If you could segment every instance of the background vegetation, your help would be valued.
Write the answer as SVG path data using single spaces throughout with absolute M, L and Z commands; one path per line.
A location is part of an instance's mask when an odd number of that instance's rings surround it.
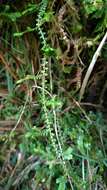
M 0 3 L 0 189 L 7 190 L 101 190 L 106 190 L 107 188 L 107 100 L 107 42 L 103 47 L 87 85 L 81 102 L 79 101 L 80 95 L 80 91 L 83 79 L 94 54 L 107 29 L 107 0 L 101 0 L 31 0 L 27 1 L 13 0 L 2 0 Z

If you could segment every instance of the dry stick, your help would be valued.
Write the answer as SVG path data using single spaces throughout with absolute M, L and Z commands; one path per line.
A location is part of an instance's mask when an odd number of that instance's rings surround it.
M 16 129 L 20 123 L 21 120 L 27 105 L 29 99 L 29 95 L 27 95 L 27 97 L 23 107 L 20 115 L 14 127 L 11 131 L 9 137 L 10 140 L 13 133 Z
M 102 48 L 107 38 L 107 32 L 106 32 L 102 40 L 95 53 L 90 64 L 84 79 L 82 85 L 80 92 L 80 96 L 79 100 L 80 102 L 83 97 L 87 83 L 89 78 L 91 74 L 93 69 L 98 57 L 100 54 Z
M 7 70 L 16 81 L 18 77 L 16 76 L 16 72 L 15 74 L 12 68 L 10 68 L 8 61 L 7 63 L 2 53 L 0 51 L 0 62 L 4 64 L 6 69 L 7 69 Z

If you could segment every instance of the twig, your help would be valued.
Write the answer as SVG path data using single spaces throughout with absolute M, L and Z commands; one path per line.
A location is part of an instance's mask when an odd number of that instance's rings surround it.
M 75 100 L 71 95 L 70 96 L 68 92 L 66 92 L 66 90 L 64 88 L 59 86 L 59 87 L 66 95 L 69 99 L 70 100 L 75 104 L 73 105 L 77 105 L 75 106 L 80 109 L 80 111 L 84 114 L 85 118 L 90 122 L 88 123 L 92 123 L 91 119 L 89 117 L 86 113 L 84 109 L 80 106 L 80 103 Z M 71 104 L 71 106 L 72 106 L 72 105 Z
M 102 48 L 107 38 L 107 32 L 106 32 L 101 42 L 93 56 L 92 60 L 89 66 L 84 79 L 82 85 L 80 92 L 80 96 L 79 100 L 80 102 L 83 97 L 87 83 L 89 78 L 91 74 L 93 69 L 98 57 L 100 54 Z
M 14 131 L 15 131 L 19 124 L 21 120 L 23 115 L 26 108 L 27 102 L 28 104 L 29 96 L 28 94 L 27 97 L 23 107 L 21 111 L 21 113 L 14 127 L 11 131 L 9 136 L 9 140 L 10 139 Z

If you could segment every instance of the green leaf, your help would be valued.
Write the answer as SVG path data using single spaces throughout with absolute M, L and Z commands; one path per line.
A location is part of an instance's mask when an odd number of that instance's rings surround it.
M 22 12 L 22 15 L 27 15 L 33 13 L 37 11 L 37 6 L 38 5 L 29 3 L 25 10 Z
M 51 21 L 52 23 L 53 13 L 54 12 L 48 12 L 44 14 L 43 21 L 46 22 L 50 22 Z
M 65 184 L 62 180 L 62 182 L 60 182 L 58 189 L 59 190 L 65 190 Z
M 24 35 L 25 33 L 32 32 L 36 30 L 36 27 L 32 28 L 28 26 L 26 30 L 22 32 L 16 32 L 12 35 L 15 37 L 20 37 Z
M 70 147 L 63 153 L 64 155 L 65 160 L 71 160 L 73 158 L 72 151 L 73 153 L 73 149 Z
M 18 84 L 19 84 L 25 81 L 30 80 L 35 80 L 36 77 L 32 75 L 28 75 L 25 77 L 26 78 L 20 79 L 15 83 Z
M 66 181 L 64 177 L 61 177 L 57 179 L 58 180 L 55 182 L 59 184 L 58 189 L 59 190 L 65 190 L 66 186 Z
M 77 142 L 78 148 L 83 155 L 85 151 L 84 150 L 84 144 L 83 140 L 84 142 L 84 138 L 83 134 L 80 134 L 78 137 Z
M 43 51 L 45 55 L 50 56 L 54 55 L 55 54 L 55 50 L 48 45 L 47 45 L 41 49 L 43 50 Z
M 23 15 L 19 12 L 14 12 L 16 13 L 1 13 L 0 16 L 7 17 L 8 18 L 13 22 L 14 22 Z

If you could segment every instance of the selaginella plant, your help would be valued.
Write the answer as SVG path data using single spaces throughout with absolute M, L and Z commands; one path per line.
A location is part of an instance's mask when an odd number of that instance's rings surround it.
M 52 92 L 52 79 L 51 77 L 49 78 L 49 66 L 48 61 L 49 61 L 49 57 L 54 51 L 47 42 L 47 35 L 44 31 L 43 24 L 43 20 L 46 9 L 48 5 L 48 1 L 46 0 L 42 0 L 40 9 L 38 15 L 37 23 L 36 25 L 37 29 L 40 39 L 40 41 L 42 45 L 42 52 L 43 54 L 41 60 L 41 84 L 42 82 L 41 91 L 42 92 L 41 101 L 43 110 L 46 129 L 48 132 L 50 136 L 51 142 L 56 155 L 56 157 L 60 162 L 68 179 L 72 190 L 73 188 L 72 183 L 69 175 L 65 159 L 64 159 L 62 143 L 59 134 L 60 129 L 59 127 L 56 112 L 56 105 L 54 104 L 57 104 L 56 97 L 56 95 L 53 95 Z M 47 84 L 47 77 L 50 80 Z M 51 114 L 49 113 L 52 112 Z M 49 86 L 48 84 L 49 83 Z

